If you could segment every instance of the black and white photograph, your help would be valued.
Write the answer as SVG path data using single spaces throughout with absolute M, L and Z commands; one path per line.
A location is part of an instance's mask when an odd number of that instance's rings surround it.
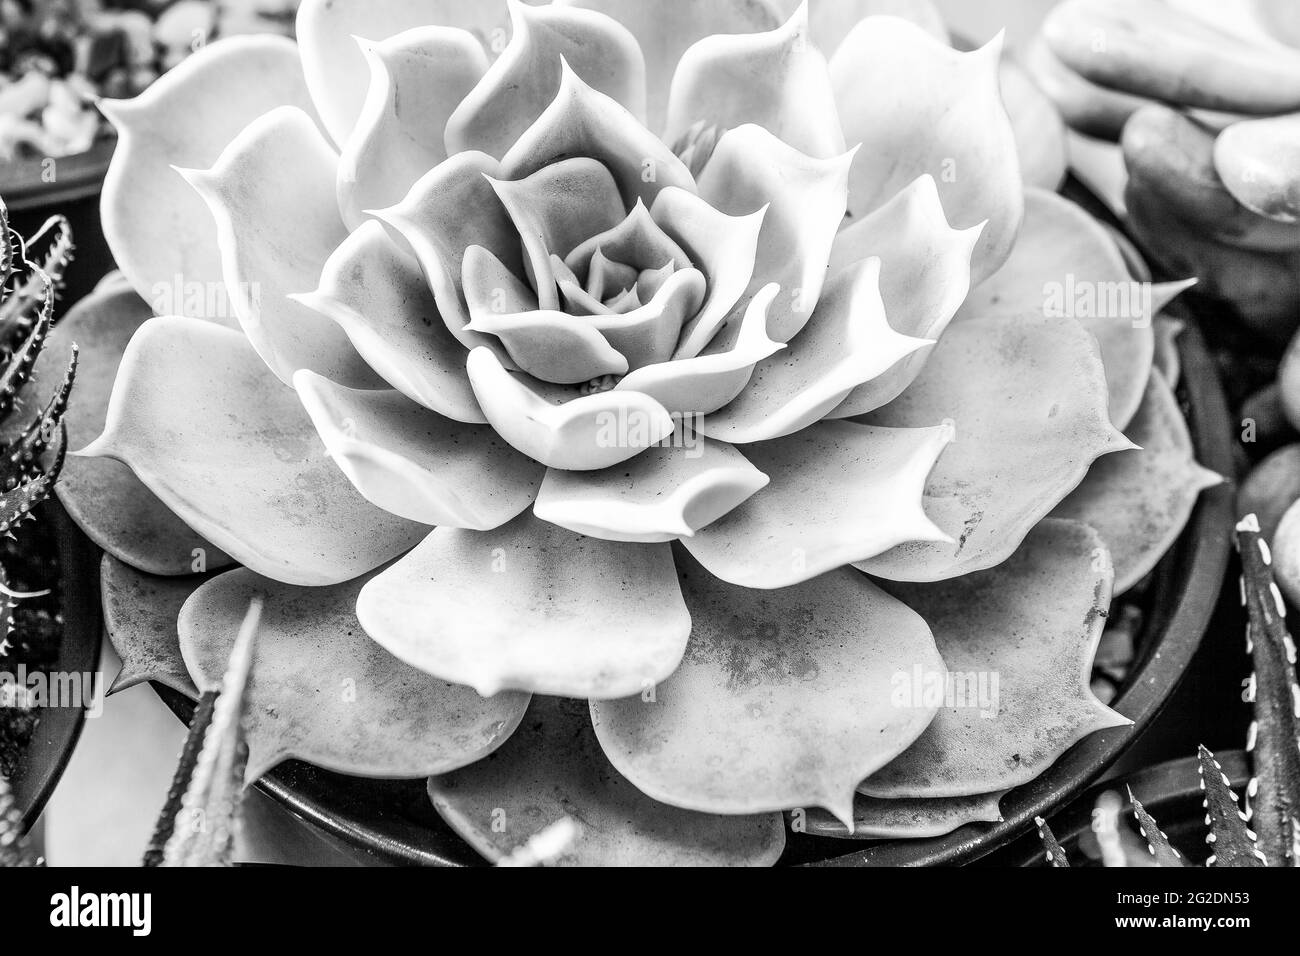
M 886 908 L 958 895 L 990 920 L 1033 908 L 1055 934 L 1203 933 L 1231 947 L 1245 930 L 1292 923 L 1267 869 L 1300 867 L 1300 686 L 1287 613 L 1300 607 L 1300 0 L 0 0 L 0 899 L 27 893 L 5 916 L 13 934 L 95 930 L 108 939 L 193 937 L 194 901 L 280 920 L 294 891 L 342 900 L 359 868 L 426 872 L 383 877 L 373 907 L 401 888 L 502 892 L 454 871 L 487 867 L 877 869 L 844 883 Z M 157 868 L 237 868 L 222 881 Z M 1109 872 L 1025 878 L 1049 867 Z

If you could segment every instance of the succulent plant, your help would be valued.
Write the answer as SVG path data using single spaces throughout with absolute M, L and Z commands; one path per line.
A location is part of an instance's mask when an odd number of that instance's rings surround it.
M 1241 600 L 1248 613 L 1246 643 L 1253 667 L 1245 695 L 1255 710 L 1245 746 L 1256 772 L 1249 782 L 1244 809 L 1226 774 L 1207 747 L 1198 748 L 1198 764 L 1210 855 L 1204 865 L 1225 867 L 1300 866 L 1300 687 L 1296 679 L 1296 646 L 1285 625 L 1286 605 L 1272 575 L 1272 556 L 1256 515 L 1248 514 L 1237 525 L 1237 549 L 1242 563 Z M 1129 799 L 1143 843 L 1135 853 L 1117 829 L 1115 806 L 1099 807 L 1093 820 L 1105 864 L 1177 867 L 1188 865 L 1130 788 Z M 1051 866 L 1068 866 L 1068 858 L 1045 820 L 1036 821 Z M 1105 844 L 1109 841 L 1118 851 L 1109 855 Z M 1112 795 L 1103 798 L 1117 804 Z
M 60 495 L 119 565 L 105 565 L 109 611 L 131 599 L 177 617 L 184 660 L 168 676 L 213 690 L 251 594 L 266 598 L 249 711 L 249 780 L 291 756 L 359 776 L 429 776 L 433 804 L 483 854 L 497 860 L 579 805 L 585 833 L 565 862 L 772 862 L 783 844 L 781 812 L 821 807 L 844 826 L 921 833 L 996 809 L 996 794 L 1035 778 L 1082 735 L 1127 722 L 1090 694 L 1087 674 L 1113 590 L 1133 586 L 1164 553 L 1213 476 L 1198 466 L 1171 388 L 1154 368 L 1152 317 L 1178 289 L 1141 287 L 1127 309 L 1104 303 L 1135 286 L 1112 237 L 1071 202 L 1021 182 L 1015 132 L 999 95 L 1000 40 L 969 54 L 949 49 L 927 3 L 890 4 L 914 17 L 869 16 L 876 3 L 789 5 L 784 19 L 761 0 L 679 0 L 668 14 L 631 0 L 446 5 L 461 28 L 428 24 L 425 4 L 307 1 L 298 14 L 298 43 L 264 38 L 214 42 L 135 100 L 102 104 L 120 134 L 101 205 L 106 236 L 134 293 L 103 297 L 76 320 L 117 343 L 118 378 Z M 957 700 L 950 690 L 967 675 L 1001 680 L 998 701 Z M 224 569 L 244 567 L 167 587 L 135 576 Z M 901 800 L 916 802 L 884 823 L 856 819 Z M 123 660 L 166 659 L 124 647 Z
M 17 526 L 31 519 L 33 509 L 48 497 L 61 470 L 66 449 L 63 421 L 76 372 L 78 351 L 74 344 L 64 376 L 40 409 L 24 409 L 24 396 L 33 393 L 27 386 L 53 326 L 57 292 L 74 247 L 66 219 L 54 216 L 32 238 L 24 240 L 9 225 L 7 208 L 0 199 L 0 370 L 0 533 L 12 539 Z M 11 590 L 0 567 L 0 589 L 4 597 L 4 636 L 0 638 L 0 658 L 8 654 L 13 626 L 13 599 L 23 596 Z

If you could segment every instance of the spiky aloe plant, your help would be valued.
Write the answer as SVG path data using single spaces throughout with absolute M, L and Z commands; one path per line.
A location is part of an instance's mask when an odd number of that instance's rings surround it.
M 1255 514 L 1249 514 L 1236 525 L 1236 543 L 1242 566 L 1241 599 L 1249 614 L 1245 642 L 1253 664 L 1245 695 L 1254 710 L 1245 745 L 1255 771 L 1246 790 L 1245 809 L 1213 754 L 1202 745 L 1198 751 L 1198 764 L 1210 853 L 1205 865 L 1221 867 L 1300 866 L 1300 686 L 1296 679 L 1297 648 L 1286 626 L 1286 605 L 1273 577 L 1271 554 Z M 1131 789 L 1128 793 L 1139 832 L 1145 843 L 1146 856 L 1135 860 L 1117 835 L 1114 812 L 1100 812 L 1095 816 L 1098 842 L 1120 848 L 1116 856 L 1102 852 L 1105 865 L 1139 864 L 1172 867 L 1188 865 Z M 1037 818 L 1038 831 L 1051 866 L 1069 866 L 1067 856 L 1044 819 Z
M 72 259 L 73 245 L 69 225 L 62 216 L 51 217 L 33 237 L 24 240 L 9 224 L 8 210 L 0 199 L 0 534 L 13 540 L 15 527 L 31 518 L 33 509 L 48 497 L 62 467 L 66 446 L 63 418 L 76 374 L 77 350 L 74 344 L 65 374 L 40 408 L 33 412 L 26 407 L 34 368 L 55 322 L 55 307 L 65 268 Z M 5 598 L 5 635 L 0 640 L 0 658 L 10 652 L 13 623 L 13 593 L 0 568 L 0 588 Z

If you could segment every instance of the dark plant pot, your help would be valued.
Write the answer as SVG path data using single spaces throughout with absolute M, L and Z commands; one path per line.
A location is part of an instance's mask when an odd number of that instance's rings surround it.
M 47 534 L 53 536 L 60 569 L 63 630 L 51 670 L 62 673 L 89 673 L 98 671 L 102 636 L 102 622 L 98 583 L 98 555 L 57 501 L 52 499 L 41 507 L 37 524 L 24 527 L 25 534 Z M 33 735 L 21 752 L 11 782 L 25 828 L 30 828 L 40 814 L 67 765 L 80 735 L 85 717 L 84 707 L 42 707 Z
M 1081 793 L 1109 767 L 1153 721 L 1177 686 L 1196 651 L 1215 606 L 1229 558 L 1233 523 L 1233 493 L 1227 485 L 1204 493 L 1181 537 L 1156 569 L 1134 667 L 1113 706 L 1133 721 L 1135 726 L 1095 733 L 1076 745 L 1038 779 L 1009 793 L 1002 801 L 1003 823 L 968 825 L 940 838 L 856 843 L 791 833 L 782 863 L 832 865 L 952 865 L 972 862 L 1002 847 L 1031 827 L 1034 816 L 1046 816 Z M 404 865 L 472 865 L 483 861 L 434 813 L 422 781 L 367 780 L 328 772 L 293 760 L 272 770 L 257 786 L 307 822 L 355 849 L 358 856 L 376 862 Z M 1179 390 L 1200 463 L 1225 475 L 1232 473 L 1230 422 L 1213 362 L 1194 323 L 1181 338 L 1183 375 Z M 159 695 L 182 720 L 190 719 L 192 702 L 172 690 L 154 684 Z
M 1081 842 L 1090 835 L 1093 810 L 1099 797 L 1108 790 L 1119 793 L 1124 800 L 1124 814 L 1131 814 L 1126 788 L 1130 788 L 1183 856 L 1194 863 L 1202 863 L 1207 855 L 1205 816 L 1197 759 L 1189 757 L 1152 766 L 1122 779 L 1103 782 L 1089 789 L 1049 822 L 1073 866 L 1095 864 Z M 1043 849 L 1035 833 L 1030 832 L 1010 845 L 991 861 L 999 865 L 1033 867 L 1046 866 Z M 1216 756 L 1235 791 L 1240 794 L 1248 783 L 1250 775 L 1247 755 L 1240 750 L 1220 752 Z
M 68 303 L 77 302 L 91 291 L 100 279 L 115 266 L 102 231 L 99 206 L 103 181 L 117 140 L 113 137 L 99 138 L 87 153 L 55 159 L 54 181 L 47 181 L 46 168 L 40 158 L 21 159 L 5 166 L 0 176 L 0 192 L 9 210 L 12 224 L 22 236 L 32 236 L 51 215 L 62 214 L 69 219 L 76 248 L 76 264 L 68 272 L 62 297 Z

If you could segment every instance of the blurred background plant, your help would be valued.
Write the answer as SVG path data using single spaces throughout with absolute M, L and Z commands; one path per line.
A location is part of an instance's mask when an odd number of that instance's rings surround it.
M 1211 302 L 1223 321 L 1203 330 L 1216 349 L 1230 403 L 1239 413 L 1238 471 L 1241 478 L 1241 511 L 1257 513 L 1263 535 L 1275 550 L 1277 582 L 1292 604 L 1300 603 L 1300 318 L 1300 5 L 1293 0 L 1066 0 L 1051 10 L 1026 56 L 1032 76 L 1055 101 L 1071 130 L 1074 171 L 1104 195 L 1163 277 L 1197 276 L 1196 295 Z
M 86 152 L 109 129 L 93 105 L 97 97 L 124 98 L 136 95 L 195 50 L 217 37 L 251 33 L 291 33 L 298 0 L 0 0 L 0 162 L 24 154 L 57 158 Z

